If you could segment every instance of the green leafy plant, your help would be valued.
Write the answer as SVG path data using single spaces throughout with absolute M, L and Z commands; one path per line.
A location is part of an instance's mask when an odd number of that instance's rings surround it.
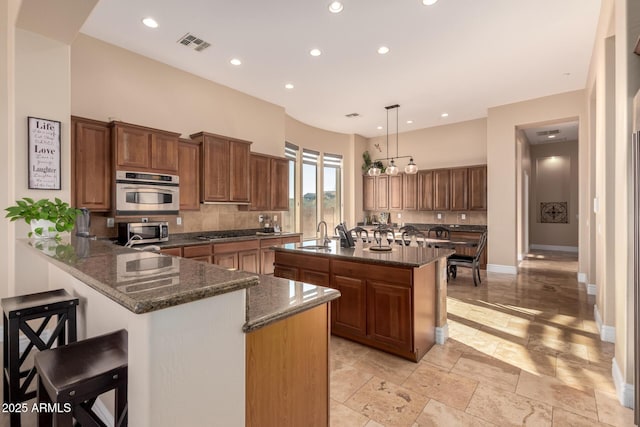
M 12 221 L 23 219 L 26 223 L 30 225 L 32 220 L 50 220 L 54 225 L 49 228 L 49 232 L 59 233 L 73 230 L 77 216 L 82 212 L 79 209 L 73 208 L 67 203 L 56 197 L 53 202 L 48 199 L 42 199 L 35 201 L 31 198 L 26 197 L 21 200 L 16 200 L 16 205 L 5 208 L 8 213 L 4 216 Z M 38 236 L 42 236 L 43 231 L 43 227 L 39 227 L 27 235 L 31 238 L 34 233 Z
M 363 162 L 362 168 L 362 172 L 366 174 L 369 169 L 370 168 L 372 163 L 370 153 L 366 150 L 365 150 L 362 155 L 364 163 Z

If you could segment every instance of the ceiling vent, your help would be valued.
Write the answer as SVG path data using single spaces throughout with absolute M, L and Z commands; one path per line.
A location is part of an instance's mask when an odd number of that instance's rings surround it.
M 558 134 L 560 133 L 560 130 L 556 129 L 554 130 L 538 131 L 536 134 L 539 136 L 546 136 Z
M 187 33 L 180 38 L 177 42 L 183 45 L 191 48 L 198 52 L 202 51 L 210 46 L 211 44 L 192 34 Z
M 358 113 L 349 113 L 351 114 L 346 114 L 345 117 L 350 118 L 355 118 L 360 117 L 360 114 Z

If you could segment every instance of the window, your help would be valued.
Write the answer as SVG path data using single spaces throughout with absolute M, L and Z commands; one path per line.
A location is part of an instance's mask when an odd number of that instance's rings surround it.
M 341 222 L 342 214 L 341 185 L 341 176 L 342 156 L 338 155 L 325 153 L 323 157 L 323 188 L 322 211 L 322 217 L 328 226 L 329 234 L 333 233 L 334 228 Z
M 296 164 L 298 157 L 299 147 L 286 141 L 285 146 L 285 156 L 289 161 L 289 190 L 288 188 L 289 196 L 289 210 L 284 212 L 282 218 L 282 229 L 288 231 L 296 231 Z
M 317 201 L 317 171 L 319 152 L 304 149 L 302 155 L 302 190 L 301 225 L 304 238 L 316 238 L 316 229 L 318 220 L 317 213 L 318 206 Z

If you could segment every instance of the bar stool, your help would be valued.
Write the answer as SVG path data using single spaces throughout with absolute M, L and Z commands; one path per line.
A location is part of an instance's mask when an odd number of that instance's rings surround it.
M 127 356 L 127 330 L 121 330 L 38 353 L 35 357 L 35 363 L 38 373 L 38 408 L 47 407 L 55 409 L 55 411 L 38 411 L 38 427 L 51 427 L 55 419 L 55 427 L 72 427 L 74 418 L 84 427 L 103 427 L 104 424 L 93 411 L 92 407 L 98 396 L 110 390 L 115 390 L 115 427 L 127 427 L 127 381 L 128 377 Z
M 3 396 L 5 404 L 15 404 L 26 401 L 36 396 L 35 390 L 28 391 L 36 373 L 35 366 L 21 371 L 23 365 L 34 347 L 41 351 L 51 348 L 55 341 L 60 346 L 77 341 L 76 308 L 79 302 L 78 298 L 74 298 L 63 289 L 58 289 L 44 292 L 5 298 L 0 301 L 3 309 L 3 369 Z M 53 316 L 57 316 L 57 322 L 46 343 L 41 336 Z M 10 415 L 10 423 L 12 427 L 20 427 L 20 412 L 12 411 Z M 20 330 L 25 335 L 28 341 L 24 351 L 20 353 Z M 27 322 L 37 319 L 43 319 L 39 327 L 34 331 Z

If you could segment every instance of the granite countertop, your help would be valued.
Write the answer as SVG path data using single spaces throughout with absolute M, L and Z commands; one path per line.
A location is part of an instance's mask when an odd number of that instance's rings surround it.
M 334 289 L 270 276 L 260 275 L 259 284 L 247 289 L 247 321 L 243 328 L 243 332 L 251 332 L 272 323 L 328 302 L 339 297 L 341 293 Z
M 406 267 L 420 267 L 434 262 L 443 257 L 447 257 L 456 252 L 452 250 L 441 248 L 432 248 L 405 246 L 395 244 L 391 245 L 391 250 L 384 252 L 377 252 L 370 249 L 376 244 L 357 242 L 355 248 L 341 248 L 339 240 L 332 240 L 327 249 L 303 249 L 306 247 L 323 244 L 321 241 L 306 241 L 302 243 L 292 243 L 273 247 L 277 251 L 284 251 L 319 256 L 326 256 L 335 258 L 380 264 L 391 265 Z
M 487 231 L 487 225 L 465 224 L 440 224 L 418 223 L 405 223 L 405 226 L 413 226 L 421 230 L 427 231 L 434 227 L 443 227 L 447 228 L 451 231 L 470 232 L 474 232 L 481 233 Z M 375 229 L 378 225 L 369 224 L 365 226 L 360 223 L 357 224 L 367 229 Z M 402 227 L 397 224 L 393 224 L 393 228 L 398 230 Z
M 300 236 L 301 233 L 290 232 L 268 233 L 263 233 L 256 229 L 246 230 L 216 231 L 194 232 L 190 233 L 170 234 L 168 242 L 161 242 L 152 244 L 161 248 L 171 248 L 185 246 L 190 246 L 203 245 L 211 243 L 221 243 L 254 240 L 271 239 L 283 237 Z M 210 239 L 202 239 L 197 236 L 214 235 L 221 236 Z
M 78 238 L 74 236 L 69 239 L 60 241 L 19 239 L 21 243 L 33 248 L 35 252 L 79 280 L 136 314 L 146 313 L 246 288 L 246 322 L 242 329 L 246 332 L 251 332 L 267 325 L 338 298 L 341 294 L 337 290 L 274 277 L 227 270 L 218 266 L 183 258 L 126 248 L 107 241 Z

